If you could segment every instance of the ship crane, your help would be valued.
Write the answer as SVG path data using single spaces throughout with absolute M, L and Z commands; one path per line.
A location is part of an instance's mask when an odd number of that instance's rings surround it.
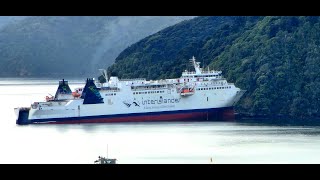
M 104 78 L 105 78 L 106 82 L 108 81 L 107 70 L 103 69 L 99 69 L 99 70 Z

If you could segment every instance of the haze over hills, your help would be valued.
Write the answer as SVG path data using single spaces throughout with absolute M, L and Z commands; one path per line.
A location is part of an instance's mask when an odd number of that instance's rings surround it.
M 188 60 L 194 55 L 206 67 L 222 70 L 228 81 L 233 82 L 239 87 L 248 90 L 235 109 L 241 113 L 256 115 L 267 115 L 271 116 L 278 115 L 287 115 L 298 118 L 320 117 L 320 21 L 319 17 L 198 17 L 191 20 L 183 22 L 163 30 L 139 41 L 120 53 L 116 60 L 116 63 L 109 68 L 109 75 L 117 75 L 121 78 L 138 78 L 159 79 L 180 77 L 182 71 L 191 68 Z
M 0 77 L 57 77 L 61 78 L 68 77 L 84 77 L 97 75 L 100 68 L 105 68 L 114 62 L 114 60 L 120 52 L 131 44 L 143 38 L 164 28 L 194 17 L 184 16 L 142 16 L 136 17 L 132 16 L 128 17 L 124 16 L 100 16 L 96 17 L 92 16 L 57 16 L 35 16 L 23 18 L 15 23 L 10 23 L 10 17 L 6 18 L 2 17 L 2 27 L 0 30 Z

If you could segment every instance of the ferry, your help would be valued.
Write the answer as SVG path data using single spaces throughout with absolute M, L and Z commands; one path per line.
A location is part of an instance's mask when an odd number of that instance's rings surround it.
M 56 124 L 89 123 L 106 123 L 129 122 L 181 121 L 203 121 L 226 120 L 233 120 L 235 116 L 234 105 L 238 102 L 245 92 L 232 83 L 228 83 L 226 79 L 222 76 L 222 72 L 213 70 L 200 68 L 200 62 L 196 61 L 194 56 L 190 61 L 194 67 L 194 71 L 184 71 L 180 78 L 155 80 L 147 80 L 142 78 L 136 79 L 120 79 L 114 75 L 108 78 L 105 69 L 102 74 L 107 81 L 103 83 L 96 81 L 92 78 L 87 78 L 86 82 L 84 87 L 79 87 L 72 91 L 69 86 L 68 81 L 64 80 L 59 81 L 59 85 L 54 96 L 48 97 L 42 102 L 34 102 L 28 107 L 19 107 L 15 108 L 16 116 L 16 124 L 21 125 L 51 123 Z

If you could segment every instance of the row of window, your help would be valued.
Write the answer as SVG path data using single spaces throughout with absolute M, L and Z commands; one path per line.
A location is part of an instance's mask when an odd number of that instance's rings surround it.
M 191 78 L 198 78 L 211 77 L 221 77 L 221 75 L 197 75 L 193 76 L 184 76 L 182 77 Z
M 164 88 L 167 86 L 163 85 L 151 85 L 149 86 L 131 86 L 132 91 L 133 90 L 144 89 L 151 89 Z
M 202 85 L 207 85 L 205 86 L 210 85 L 222 85 L 225 83 L 223 82 L 212 82 L 210 83 L 199 83 Z
M 231 86 L 227 86 L 225 87 L 220 87 L 206 88 L 197 88 L 197 90 L 208 90 L 221 89 L 231 89 Z
M 106 90 L 109 92 L 119 92 L 121 90 Z
M 140 94 L 149 94 L 160 93 L 164 93 L 164 91 L 150 91 L 146 92 L 133 92 L 133 95 Z
M 117 94 L 115 93 L 111 93 L 109 94 L 105 94 L 105 96 L 115 96 Z

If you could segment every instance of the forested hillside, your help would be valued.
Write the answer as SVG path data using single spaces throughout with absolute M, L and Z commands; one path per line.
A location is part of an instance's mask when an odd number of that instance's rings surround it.
M 319 17 L 198 17 L 165 29 L 142 40 L 126 49 L 118 56 L 114 65 L 109 68 L 109 74 L 116 75 L 125 78 L 147 77 L 149 79 L 158 79 L 179 77 L 184 69 L 191 69 L 188 60 L 194 55 L 204 65 L 222 71 L 229 82 L 233 82 L 239 87 L 248 91 L 235 108 L 238 112 L 256 115 L 289 115 L 295 117 L 303 117 L 320 116 L 320 62 L 319 58 L 320 46 L 320 22 Z

